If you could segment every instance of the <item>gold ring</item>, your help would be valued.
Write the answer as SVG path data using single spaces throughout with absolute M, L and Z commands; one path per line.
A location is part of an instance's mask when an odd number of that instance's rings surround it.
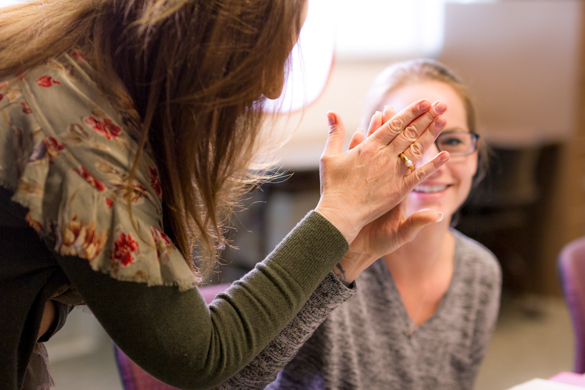
M 408 159 L 404 153 L 400 153 L 400 157 L 405 164 L 410 170 L 414 170 L 414 166 L 411 160 Z

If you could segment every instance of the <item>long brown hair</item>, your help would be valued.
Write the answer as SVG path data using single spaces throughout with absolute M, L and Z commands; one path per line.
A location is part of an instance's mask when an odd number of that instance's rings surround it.
M 215 266 L 217 249 L 225 245 L 224 230 L 238 199 L 263 176 L 252 168 L 262 122 L 262 93 L 272 84 L 279 82 L 293 44 L 292 40 L 299 23 L 305 0 L 36 0 L 0 10 L 0 78 L 38 65 L 65 52 L 78 49 L 101 75 L 98 85 L 113 98 L 119 98 L 128 91 L 143 123 L 140 144 L 132 172 L 136 169 L 144 145 L 148 143 L 158 164 L 163 188 L 165 227 L 190 265 L 193 252 L 201 258 L 201 267 L 204 274 Z
M 476 112 L 468 89 L 458 77 L 442 63 L 429 59 L 415 59 L 392 64 L 381 72 L 371 86 L 366 99 L 362 124 L 366 129 L 371 117 L 377 110 L 382 111 L 384 102 L 391 93 L 401 87 L 407 85 L 420 83 L 426 81 L 437 81 L 449 85 L 461 99 L 464 104 L 467 118 L 467 125 L 470 132 L 478 133 L 477 126 Z M 485 142 L 479 142 L 478 167 L 473 179 L 473 188 L 477 187 L 488 171 L 490 150 Z

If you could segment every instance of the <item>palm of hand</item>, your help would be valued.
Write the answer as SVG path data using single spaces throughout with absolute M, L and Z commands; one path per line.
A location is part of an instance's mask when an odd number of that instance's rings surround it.
M 405 237 L 404 232 L 407 219 L 406 211 L 407 209 L 407 198 L 401 203 L 381 217 L 365 226 L 359 233 L 350 246 L 349 253 L 358 253 L 366 255 L 371 258 L 379 258 L 394 251 L 406 243 L 409 237 Z

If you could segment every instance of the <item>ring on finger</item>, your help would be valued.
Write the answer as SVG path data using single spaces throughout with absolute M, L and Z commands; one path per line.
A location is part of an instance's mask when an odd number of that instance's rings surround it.
M 407 167 L 411 170 L 414 170 L 414 165 L 410 159 L 408 159 L 408 158 L 404 153 L 400 153 L 399 157 L 400 157 L 406 166 Z

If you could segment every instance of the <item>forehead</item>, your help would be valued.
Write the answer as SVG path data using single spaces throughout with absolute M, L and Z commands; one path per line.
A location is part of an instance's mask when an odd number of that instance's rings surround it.
M 458 128 L 469 131 L 467 124 L 467 114 L 463 101 L 452 87 L 445 83 L 436 81 L 423 81 L 412 84 L 405 85 L 398 88 L 389 93 L 384 101 L 383 105 L 390 105 L 398 112 L 413 102 L 424 98 L 428 100 L 432 103 L 438 100 L 442 101 L 447 105 L 448 109 L 443 115 L 447 122 L 446 129 Z

